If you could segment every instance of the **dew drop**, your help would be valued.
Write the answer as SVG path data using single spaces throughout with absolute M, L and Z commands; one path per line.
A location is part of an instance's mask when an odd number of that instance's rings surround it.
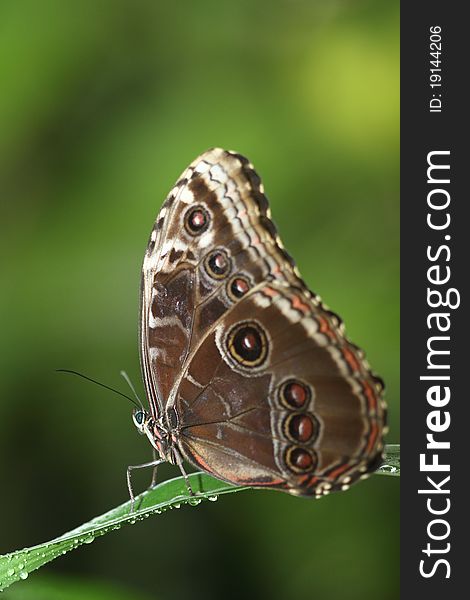
M 20 562 L 18 565 L 18 569 L 20 570 L 24 569 L 25 566 L 23 562 Z
M 218 500 L 218 496 L 216 495 L 211 495 L 213 496 L 208 496 L 208 498 L 207 499 L 212 502 L 214 502 Z
M 86 544 L 89 544 L 93 542 L 94 540 L 95 539 L 93 535 L 88 535 L 90 536 L 83 537 L 81 541 Z
M 13 568 L 9 568 L 7 571 L 7 575 L 8 577 L 12 577 L 14 575 L 15 571 Z
M 173 503 L 173 508 L 178 509 L 181 507 L 181 503 L 175 503 L 174 505 Z
M 28 578 L 28 572 L 24 571 L 20 571 L 19 575 L 20 579 L 24 580 Z
M 196 506 L 200 504 L 201 503 L 201 499 L 200 498 L 196 498 L 192 497 L 193 498 L 188 499 L 188 503 L 192 506 Z

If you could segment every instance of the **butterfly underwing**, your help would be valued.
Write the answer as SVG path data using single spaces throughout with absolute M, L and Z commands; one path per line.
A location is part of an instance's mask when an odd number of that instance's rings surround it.
M 184 460 L 221 479 L 236 484 L 280 489 L 294 494 L 318 497 L 333 491 L 346 489 L 354 482 L 376 469 L 381 462 L 386 415 L 382 381 L 372 373 L 361 350 L 345 337 L 342 321 L 304 283 L 292 258 L 286 253 L 271 218 L 262 182 L 249 161 L 237 153 L 215 148 L 203 153 L 184 171 L 165 201 L 153 226 L 143 262 L 140 319 L 140 358 L 149 411 L 134 411 L 134 421 L 140 432 L 147 435 L 160 461 L 168 461 L 183 468 Z

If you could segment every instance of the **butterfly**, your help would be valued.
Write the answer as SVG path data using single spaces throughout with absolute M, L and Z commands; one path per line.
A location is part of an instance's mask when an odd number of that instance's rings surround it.
M 371 372 L 362 351 L 345 337 L 342 321 L 305 285 L 292 258 L 286 253 L 271 218 L 262 182 L 249 161 L 238 153 L 215 148 L 203 153 L 186 169 L 166 199 L 153 226 L 143 262 L 141 285 L 140 331 L 140 360 L 149 410 L 133 410 L 134 426 L 149 439 L 154 451 L 154 461 L 128 468 L 128 482 L 131 499 L 130 470 L 167 462 L 178 465 L 186 478 L 185 461 L 229 483 L 283 490 L 295 495 L 320 497 L 332 491 L 344 490 L 376 469 L 381 463 L 386 420 L 386 406 L 383 396 L 383 382 Z

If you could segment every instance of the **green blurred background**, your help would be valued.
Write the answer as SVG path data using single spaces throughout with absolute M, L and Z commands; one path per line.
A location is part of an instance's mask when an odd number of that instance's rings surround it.
M 345 321 L 350 338 L 365 349 L 372 366 L 386 381 L 390 415 L 389 442 L 399 442 L 399 207 L 399 1 L 208 0 L 163 2 L 146 0 L 9 1 L 0 2 L 0 162 L 2 289 L 0 440 L 0 553 L 45 541 L 126 500 L 125 466 L 149 460 L 149 445 L 132 427 L 130 404 L 86 382 L 53 372 L 57 368 L 73 368 L 126 391 L 118 370 L 126 369 L 142 394 L 137 349 L 138 294 L 141 262 L 151 226 L 164 198 L 186 165 L 208 147 L 221 146 L 247 155 L 262 176 L 283 241 L 309 284 Z M 393 599 L 398 598 L 399 480 L 376 476 L 344 493 L 313 501 L 265 491 L 251 492 L 165 514 L 107 536 L 55 562 L 5 592 L 4 598 L 166 598 L 252 598 Z M 150 473 L 135 476 L 137 490 L 146 487 Z M 160 470 L 160 479 L 178 475 L 171 466 Z

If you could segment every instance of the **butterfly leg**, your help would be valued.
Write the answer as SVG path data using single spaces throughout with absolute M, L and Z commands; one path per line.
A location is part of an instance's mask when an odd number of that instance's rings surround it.
M 154 487 L 155 487 L 157 478 L 158 463 L 153 469 L 152 474 L 151 482 L 149 488 L 150 489 Z M 153 447 L 152 449 L 153 453 L 153 462 L 157 463 L 158 459 L 158 456 L 156 451 Z
M 182 474 L 185 481 L 186 486 L 191 497 L 196 495 L 192 489 L 191 484 L 190 486 L 189 478 L 183 466 L 183 463 L 181 457 L 179 453 L 175 453 L 176 455 L 176 462 Z
M 159 464 L 160 464 L 166 461 L 163 459 L 156 459 L 158 460 L 153 460 L 149 462 L 138 465 L 131 465 L 127 467 L 127 483 L 129 494 L 131 501 L 131 505 L 130 512 L 134 512 L 135 496 L 133 492 L 131 480 L 131 474 L 132 470 L 137 469 L 148 467 L 154 467 L 154 473 Z

